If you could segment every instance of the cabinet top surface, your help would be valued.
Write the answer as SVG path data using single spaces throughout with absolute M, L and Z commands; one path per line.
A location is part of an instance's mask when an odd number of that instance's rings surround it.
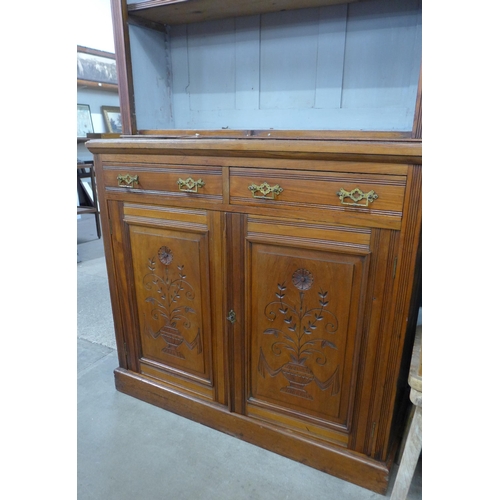
M 277 139 L 247 138 L 243 139 L 231 138 L 146 138 L 136 137 L 104 140 L 90 140 L 85 144 L 91 152 L 97 154 L 164 154 L 168 155 L 181 154 L 200 156 L 254 156 L 273 158 L 300 158 L 307 157 L 313 159 L 355 159 L 410 163 L 421 163 L 422 151 L 422 142 L 418 139 L 392 140 L 349 140 L 341 139 L 337 140 Z
M 133 2 L 128 5 L 128 14 L 153 22 L 172 25 L 205 21 L 233 17 L 252 15 L 271 12 L 304 8 L 317 7 L 339 4 L 351 3 L 359 0 L 255 0 L 251 2 L 244 0 L 149 0 L 141 2 Z

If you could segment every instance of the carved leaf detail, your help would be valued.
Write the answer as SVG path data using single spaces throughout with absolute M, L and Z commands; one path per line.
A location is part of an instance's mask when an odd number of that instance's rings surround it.
M 324 348 L 326 346 L 328 346 L 334 349 L 338 348 L 336 346 L 336 345 L 329 341 L 325 340 L 324 339 L 321 343 L 321 347 Z
M 280 331 L 276 329 L 272 329 L 266 329 L 263 333 L 267 335 L 274 335 L 276 338 L 279 335 Z

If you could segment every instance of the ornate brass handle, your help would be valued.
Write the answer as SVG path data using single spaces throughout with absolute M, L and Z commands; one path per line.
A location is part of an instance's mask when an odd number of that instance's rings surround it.
M 130 174 L 123 175 L 119 174 L 117 177 L 119 187 L 133 188 L 134 187 L 134 183 L 138 183 L 139 179 L 138 175 L 135 176 L 131 176 Z
M 196 181 L 192 178 L 190 177 L 185 180 L 179 178 L 177 182 L 180 191 L 185 192 L 194 192 L 194 193 L 198 192 L 198 188 L 202 188 L 205 184 L 203 180 L 201 179 L 200 179 Z
M 281 188 L 278 184 L 272 187 L 266 182 L 265 182 L 258 186 L 254 184 L 247 187 L 252 193 L 253 197 L 259 199 L 273 199 L 277 196 L 283 192 L 283 188 Z M 259 192 L 262 194 L 258 195 L 255 193 Z
M 341 188 L 337 195 L 339 196 L 340 200 L 343 205 L 358 206 L 367 207 L 369 203 L 371 203 L 378 198 L 378 195 L 372 190 L 367 193 L 363 193 L 358 187 L 349 192 Z M 344 201 L 344 198 L 350 198 L 353 202 Z M 357 203 L 362 200 L 367 200 L 363 203 Z

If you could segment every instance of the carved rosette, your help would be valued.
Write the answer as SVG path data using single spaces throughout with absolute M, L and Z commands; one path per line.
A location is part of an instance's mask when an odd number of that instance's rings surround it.
M 167 266 L 171 263 L 173 259 L 173 255 L 171 250 L 167 247 L 166 246 L 162 246 L 158 251 L 158 255 L 160 262 L 166 266 Z
M 295 287 L 301 291 L 305 291 L 310 289 L 314 281 L 313 276 L 307 269 L 298 269 L 293 273 L 292 278 L 292 282 Z

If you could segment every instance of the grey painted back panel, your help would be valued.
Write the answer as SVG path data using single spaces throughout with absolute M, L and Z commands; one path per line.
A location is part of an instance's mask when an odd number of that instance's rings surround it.
M 157 31 L 134 26 L 130 26 L 129 31 L 131 51 L 131 60 L 133 80 L 137 129 L 168 129 L 174 127 L 171 103 L 171 71 L 168 58 L 169 52 L 166 48 L 166 35 Z
M 412 7 L 419 2 L 391 0 L 390 1 L 362 2 L 351 5 L 346 37 L 344 84 L 342 108 L 385 108 L 405 104 L 414 106 L 420 66 L 421 20 Z

